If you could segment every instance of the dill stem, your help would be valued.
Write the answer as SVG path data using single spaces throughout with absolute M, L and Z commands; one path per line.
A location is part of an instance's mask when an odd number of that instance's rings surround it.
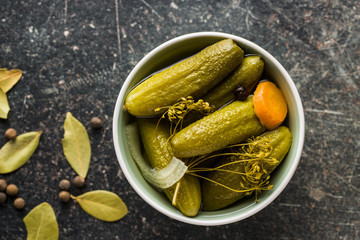
M 176 206 L 176 201 L 180 186 L 181 182 L 181 180 L 177 182 L 174 194 L 172 201 L 172 205 L 175 206 Z
M 234 153 L 219 153 L 221 154 L 216 154 L 206 157 L 204 156 L 205 158 L 200 157 L 199 159 L 195 159 L 194 161 L 189 164 L 188 168 L 192 168 L 205 161 L 215 157 L 224 156 L 251 156 L 253 157 L 253 154 Z M 222 165 L 216 168 L 220 168 L 224 166 L 229 165 L 236 163 L 245 162 L 250 161 L 257 160 L 257 158 L 250 158 L 251 159 L 246 159 L 237 161 Z
M 190 174 L 197 177 L 204 179 L 216 184 L 225 188 L 231 191 L 241 193 L 249 192 L 255 190 L 255 188 L 252 188 L 241 190 L 234 189 L 218 182 L 203 176 L 193 173 L 190 172 L 189 174 Z
M 209 168 L 194 168 L 192 169 L 187 171 L 187 173 L 201 172 L 208 171 L 219 171 L 232 173 L 240 175 L 244 175 L 244 176 L 248 175 L 247 173 L 243 173 L 235 171 L 225 169 Z

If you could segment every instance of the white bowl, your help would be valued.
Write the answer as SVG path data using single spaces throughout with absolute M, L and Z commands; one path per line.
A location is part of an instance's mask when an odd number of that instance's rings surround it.
M 125 81 L 118 96 L 114 112 L 113 121 L 113 137 L 116 154 L 122 170 L 126 178 L 137 193 L 149 204 L 157 210 L 166 215 L 174 219 L 190 224 L 211 226 L 232 223 L 246 218 L 258 212 L 270 204 L 283 190 L 289 182 L 293 175 L 298 165 L 303 147 L 304 139 L 305 126 L 303 109 L 300 97 L 294 83 L 288 73 L 278 61 L 270 54 L 258 45 L 243 38 L 230 34 L 215 32 L 199 32 L 185 35 L 175 38 L 164 43 L 159 46 L 146 55 L 133 69 Z M 258 203 L 255 203 L 252 198 L 241 200 L 237 203 L 223 209 L 214 211 L 200 211 L 196 217 L 187 217 L 177 210 L 165 196 L 165 195 L 154 188 L 145 181 L 130 154 L 127 144 L 124 132 L 124 127 L 130 122 L 135 119 L 122 110 L 125 98 L 131 88 L 148 75 L 198 52 L 204 48 L 216 42 L 226 38 L 233 39 L 245 52 L 245 54 L 253 54 L 260 55 L 265 63 L 264 73 L 269 78 L 276 83 L 283 93 L 288 105 L 288 113 L 286 124 L 289 128 L 293 136 L 293 140 L 291 149 L 282 163 L 271 176 L 271 184 L 274 186 L 272 190 L 262 192 Z

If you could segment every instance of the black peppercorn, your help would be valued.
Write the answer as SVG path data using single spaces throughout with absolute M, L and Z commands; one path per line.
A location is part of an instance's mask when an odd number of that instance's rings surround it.
M 247 90 L 246 88 L 241 86 L 237 86 L 234 91 L 235 99 L 237 100 L 244 101 L 248 96 L 249 95 Z

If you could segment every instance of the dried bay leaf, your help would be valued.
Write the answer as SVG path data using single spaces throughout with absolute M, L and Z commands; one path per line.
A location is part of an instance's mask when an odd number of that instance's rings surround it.
M 57 240 L 59 237 L 59 232 L 57 220 L 53 209 L 47 202 L 43 202 L 34 208 L 27 214 L 23 220 L 25 224 L 27 231 L 27 240 L 40 240 L 44 239 L 51 240 Z
M 91 147 L 89 137 L 85 128 L 81 123 L 81 122 L 74 118 L 69 111 L 66 115 L 64 126 L 64 137 L 62 140 L 62 144 L 64 153 L 67 160 L 76 173 L 81 177 L 85 179 L 88 171 L 90 162 L 91 154 Z
M 20 79 L 22 75 L 22 71 L 18 69 L 14 69 L 8 70 L 5 68 L 1 68 L 0 71 L 0 89 L 2 89 L 4 93 L 8 92 Z
M 103 190 L 95 190 L 81 195 L 76 197 L 71 195 L 72 198 L 76 200 L 83 210 L 92 216 L 103 221 L 111 222 L 116 221 L 120 219 L 125 216 L 128 212 L 127 206 L 118 195 L 112 192 L 107 191 Z
M 0 118 L 5 119 L 7 119 L 8 113 L 10 109 L 8 102 L 7 97 L 3 90 L 1 88 L 0 90 Z
M 12 172 L 19 168 L 28 161 L 38 147 L 39 141 L 42 131 L 33 131 L 35 132 L 30 132 L 22 134 L 16 137 L 15 140 L 11 140 L 4 144 L 4 145 L 0 150 L 0 174 L 4 174 Z

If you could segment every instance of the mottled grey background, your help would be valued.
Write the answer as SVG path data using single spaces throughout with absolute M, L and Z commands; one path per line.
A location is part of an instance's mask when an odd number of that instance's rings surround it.
M 22 211 L 15 210 L 10 199 L 4 207 L 0 207 L 0 239 L 25 239 L 26 231 L 22 218 L 37 204 L 46 201 L 52 205 L 57 215 L 61 239 L 282 239 L 360 239 L 360 149 L 359 145 L 360 123 L 360 100 L 359 96 L 360 74 L 360 2 L 356 0 L 293 1 L 289 0 L 270 1 L 160 0 L 25 0 L 0 0 L 0 67 L 23 69 L 23 78 L 8 94 L 11 109 L 8 120 L 0 120 L 0 141 L 1 147 L 6 141 L 3 134 L 8 127 L 15 127 L 19 133 L 43 129 L 39 147 L 29 162 L 17 171 L 0 177 L 18 185 L 20 189 L 19 195 L 26 200 L 28 206 Z M 306 140 L 300 164 L 291 182 L 281 195 L 269 206 L 252 217 L 237 223 L 216 227 L 205 227 L 193 226 L 172 220 L 153 209 L 136 194 L 127 181 L 118 165 L 113 146 L 111 126 L 113 110 L 116 99 L 125 78 L 138 61 L 148 52 L 165 41 L 180 35 L 198 31 L 218 31 L 230 33 L 246 38 L 262 46 L 277 58 L 290 73 L 299 91 L 304 105 L 306 122 Z M 85 189 L 81 190 L 71 189 L 74 195 L 90 190 L 101 189 L 113 191 L 119 194 L 129 207 L 129 214 L 119 222 L 105 223 L 89 216 L 73 203 L 65 205 L 57 200 L 59 179 L 76 176 L 66 161 L 62 152 L 61 141 L 63 134 L 62 126 L 67 110 L 87 126 L 92 144 L 92 160 Z M 91 130 L 89 123 L 92 116 L 100 116 L 104 122 L 104 128 L 98 131 Z

